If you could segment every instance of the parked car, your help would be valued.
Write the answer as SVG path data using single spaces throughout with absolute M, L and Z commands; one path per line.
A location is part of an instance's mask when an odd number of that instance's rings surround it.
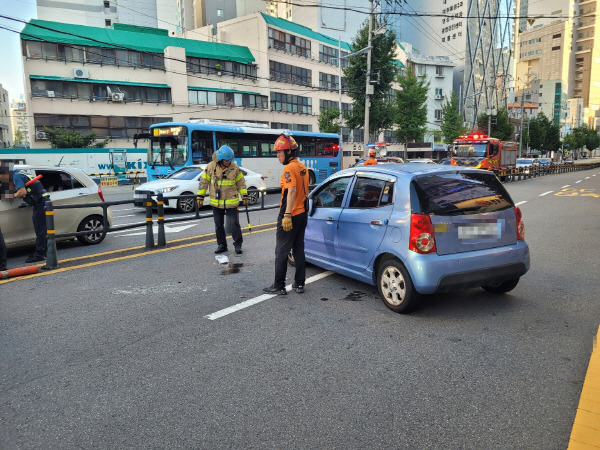
M 533 166 L 538 164 L 537 160 L 532 158 L 517 158 L 516 161 L 516 166 L 514 166 L 518 169 L 522 169 L 523 173 L 527 174 L 532 170 Z
M 401 163 L 405 163 L 403 159 L 399 157 L 389 156 L 382 156 L 380 157 L 376 157 L 378 164 Z M 356 161 L 356 163 L 350 167 L 364 166 L 365 158 L 360 159 Z
M 343 170 L 329 177 L 309 194 L 309 215 L 305 238 L 305 251 L 307 262 L 376 286 L 385 305 L 395 312 L 407 312 L 416 306 L 421 295 L 477 287 L 496 294 L 509 292 L 516 287 L 521 277 L 528 271 L 530 262 L 529 249 L 524 239 L 524 225 L 521 212 L 494 174 L 485 170 L 435 165 L 428 166 L 387 164 Z
M 542 166 L 550 166 L 554 164 L 553 160 L 551 158 L 541 157 L 543 158 L 538 158 L 536 161 Z
M 14 165 L 15 170 L 22 169 L 34 176 L 42 175 L 40 181 L 44 187 L 50 194 L 50 198 L 54 206 L 72 204 L 105 202 L 101 188 L 81 169 L 66 167 L 47 167 L 28 165 Z M 4 237 L 8 248 L 12 248 L 35 245 L 36 236 L 33 228 L 31 207 L 23 207 L 23 198 L 7 199 L 2 191 L 2 201 L 0 201 L 0 221 Z M 56 234 L 70 233 L 89 230 L 93 233 L 75 237 L 84 245 L 98 244 L 104 240 L 106 233 L 95 231 L 103 228 L 103 207 L 94 207 L 74 208 L 54 210 L 54 218 Z M 109 226 L 112 226 L 112 214 L 109 209 L 107 217 Z M 74 239 L 74 237 L 58 238 L 56 240 Z
M 563 159 L 563 164 L 574 164 L 574 160 L 571 158 L 567 158 Z
M 163 193 L 164 199 L 164 207 L 167 209 L 176 209 L 181 213 L 189 213 L 195 209 L 195 200 L 193 197 L 176 199 L 176 197 L 186 195 L 194 195 L 199 191 L 200 176 L 208 164 L 198 164 L 184 167 L 174 172 L 165 178 L 151 181 L 140 185 L 134 190 L 134 206 L 142 206 L 148 192 L 155 196 L 159 193 Z M 246 168 L 239 167 L 245 178 L 250 204 L 255 204 L 258 200 L 261 191 L 266 191 L 266 186 L 263 176 Z M 204 205 L 209 205 L 209 198 L 205 196 Z
M 451 159 L 449 158 L 442 158 L 438 163 L 438 164 L 447 165 L 451 165 Z
M 412 158 L 414 159 L 409 159 L 405 162 L 410 163 L 414 163 L 431 164 L 435 164 L 435 161 L 431 160 L 433 159 L 425 158 Z

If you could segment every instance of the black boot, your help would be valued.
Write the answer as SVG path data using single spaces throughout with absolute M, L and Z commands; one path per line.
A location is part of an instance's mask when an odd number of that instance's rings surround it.
M 225 244 L 219 244 L 217 250 L 215 250 L 215 254 L 223 253 L 228 251 L 227 245 Z

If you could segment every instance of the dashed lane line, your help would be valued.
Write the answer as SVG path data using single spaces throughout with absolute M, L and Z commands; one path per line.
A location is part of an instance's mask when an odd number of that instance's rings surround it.
M 527 203 L 527 201 L 522 201 L 514 204 L 516 205 L 514 206 L 519 206 L 525 203 Z
M 547 195 L 555 191 L 548 191 L 539 195 L 540 197 L 543 196 Z
M 575 184 L 579 183 L 583 180 L 579 180 L 575 182 Z
M 566 185 L 560 188 L 563 189 L 569 187 L 570 187 L 570 185 Z
M 203 317 L 210 320 L 215 320 L 238 311 L 262 302 L 271 298 L 279 296 L 276 294 L 263 294 L 253 298 L 210 314 Z M 334 274 L 332 271 L 326 271 L 311 277 L 306 280 L 305 284 L 309 284 Z M 289 291 L 293 288 L 291 284 L 286 286 L 286 290 Z

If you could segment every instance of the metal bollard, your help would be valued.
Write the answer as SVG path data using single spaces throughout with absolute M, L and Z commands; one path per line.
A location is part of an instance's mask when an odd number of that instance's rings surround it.
M 152 249 L 154 246 L 154 241 L 152 223 L 152 200 L 151 195 L 149 192 L 146 197 L 146 203 L 145 201 L 146 211 L 146 240 L 145 249 Z
M 164 223 L 164 207 L 163 194 L 159 192 L 157 199 L 157 206 L 158 212 L 157 210 L 158 215 L 157 219 L 158 225 L 158 247 L 162 248 L 166 247 L 166 241 Z
M 47 250 L 46 265 L 42 267 L 45 269 L 50 270 L 58 268 L 57 253 L 55 233 L 54 213 L 53 206 L 51 200 L 45 202 L 46 217 L 47 239 Z

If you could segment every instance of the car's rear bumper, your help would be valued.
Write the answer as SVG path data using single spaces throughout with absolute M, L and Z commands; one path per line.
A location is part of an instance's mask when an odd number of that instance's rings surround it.
M 490 249 L 440 256 L 435 254 L 423 255 L 415 253 L 409 256 L 407 264 L 414 286 L 418 292 L 425 294 L 450 291 L 493 284 L 517 278 L 523 275 L 528 271 L 530 263 L 529 249 L 525 241 L 520 241 L 513 245 Z

